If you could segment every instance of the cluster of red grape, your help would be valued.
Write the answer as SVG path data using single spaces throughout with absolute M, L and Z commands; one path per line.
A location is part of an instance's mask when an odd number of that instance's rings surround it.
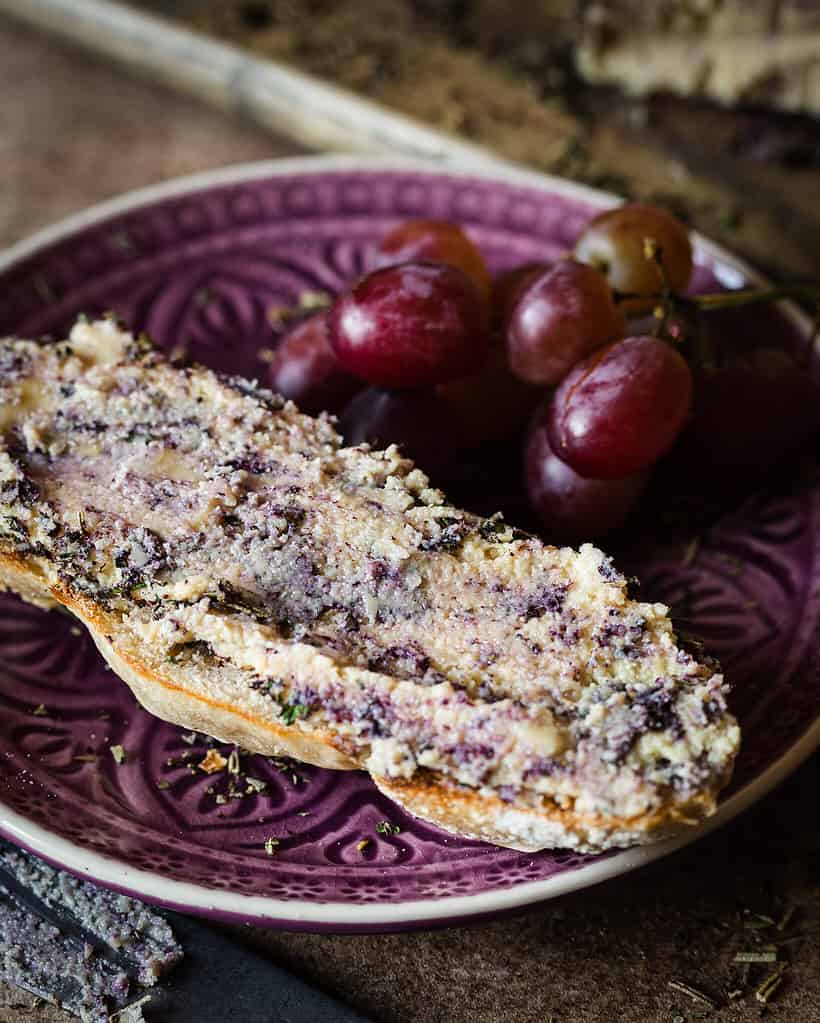
M 695 300 L 683 298 L 693 270 L 692 247 L 685 227 L 663 208 L 634 203 L 595 216 L 580 235 L 571 256 L 554 265 L 528 264 L 491 279 L 483 255 L 460 227 L 443 221 L 409 220 L 388 234 L 377 248 L 372 270 L 335 299 L 332 307 L 299 323 L 281 342 L 271 368 L 271 385 L 310 413 L 326 409 L 340 414 L 340 428 L 348 444 L 399 442 L 437 481 L 459 452 L 511 435 L 529 421 L 525 452 L 526 485 L 531 503 L 552 539 L 593 538 L 622 523 L 645 488 L 655 463 L 694 464 L 703 459 L 718 471 L 754 460 L 758 469 L 818 426 L 817 390 L 794 356 L 778 348 L 720 345 L 720 335 L 693 343 L 678 312 L 691 313 Z M 790 410 L 790 425 L 775 424 L 773 442 L 771 416 Z

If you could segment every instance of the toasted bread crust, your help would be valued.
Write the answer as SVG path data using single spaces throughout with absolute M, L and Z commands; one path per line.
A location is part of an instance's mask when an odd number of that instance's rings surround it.
M 684 808 L 677 804 L 655 813 L 631 817 L 605 817 L 578 813 L 546 799 L 538 806 L 528 807 L 506 803 L 498 796 L 479 793 L 433 777 L 428 772 L 419 772 L 410 780 L 373 777 L 382 792 L 413 815 L 459 835 L 531 853 L 546 848 L 572 848 L 582 852 L 594 852 L 613 847 L 642 844 L 660 839 L 679 830 L 681 825 L 696 823 L 714 811 L 715 799 L 707 795 L 696 796 Z
M 315 730 L 311 733 L 265 719 L 239 706 L 211 699 L 189 690 L 168 672 L 161 674 L 129 651 L 118 648 L 116 638 L 117 623 L 97 605 L 86 598 L 73 596 L 63 587 L 50 587 L 16 555 L 0 552 L 0 589 L 10 589 L 35 605 L 46 608 L 62 605 L 72 612 L 88 629 L 101 654 L 116 674 L 126 682 L 144 707 L 159 718 L 192 730 L 200 731 L 226 742 L 234 743 L 252 752 L 270 756 L 289 756 L 320 767 L 334 769 L 355 769 L 360 765 L 333 745 L 328 734 Z
M 97 604 L 60 586 L 51 586 L 17 554 L 0 551 L 0 589 L 10 589 L 31 603 L 46 608 L 64 605 L 87 627 L 99 651 L 117 675 L 126 682 L 142 705 L 161 719 L 241 746 L 249 751 L 271 756 L 289 756 L 323 768 L 346 770 L 357 769 L 362 766 L 335 746 L 332 735 L 301 722 L 299 730 L 265 719 L 236 704 L 210 699 L 186 688 L 171 670 L 160 674 L 132 652 L 118 648 L 115 636 L 117 624 Z M 557 847 L 573 848 L 582 853 L 656 841 L 713 813 L 716 799 L 710 794 L 700 794 L 684 806 L 675 802 L 656 812 L 629 818 L 584 815 L 545 799 L 538 807 L 511 806 L 497 796 L 471 791 L 422 771 L 409 780 L 373 776 L 376 784 L 382 792 L 413 815 L 462 836 L 528 852 Z

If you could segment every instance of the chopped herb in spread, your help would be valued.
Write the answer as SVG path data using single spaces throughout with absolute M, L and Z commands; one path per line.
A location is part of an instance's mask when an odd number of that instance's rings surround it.
M 266 853 L 271 856 L 277 852 L 280 845 L 280 840 L 274 837 L 270 836 L 265 840 L 264 847 Z
M 281 716 L 285 723 L 289 725 L 293 724 L 298 719 L 307 717 L 312 709 L 307 705 L 300 703 L 284 705 L 281 710 Z
M 377 823 L 375 829 L 377 833 L 388 836 L 392 835 L 396 835 L 400 833 L 401 829 L 399 826 L 385 820 L 384 820 Z
M 127 755 L 125 750 L 122 745 L 116 744 L 110 746 L 109 749 L 112 756 L 117 764 L 123 764 L 126 760 Z

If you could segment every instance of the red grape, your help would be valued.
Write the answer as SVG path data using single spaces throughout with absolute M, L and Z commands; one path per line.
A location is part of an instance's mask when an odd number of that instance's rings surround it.
M 435 478 L 444 473 L 465 446 L 465 437 L 461 426 L 444 402 L 433 391 L 392 391 L 369 387 L 355 396 L 342 413 L 339 423 L 339 429 L 347 445 L 352 446 L 365 442 L 381 449 L 394 442 L 426 472 Z
M 361 279 L 351 290 L 337 298 L 330 311 L 330 334 L 332 347 L 344 368 L 373 384 L 391 387 L 416 387 L 438 384 L 478 371 L 486 358 L 488 346 L 484 307 L 471 281 L 458 269 L 444 264 L 407 263 L 378 270 Z
M 477 374 L 440 385 L 436 390 L 469 433 L 471 443 L 478 444 L 506 436 L 525 423 L 533 407 L 541 397 L 540 391 L 516 377 L 510 369 L 503 344 L 495 344 L 491 349 L 483 369 Z
M 550 385 L 558 383 L 578 361 L 595 349 L 623 335 L 625 321 L 613 302 L 609 285 L 598 271 L 582 263 L 565 260 L 534 278 L 518 296 L 509 318 L 506 337 L 511 368 L 521 378 L 535 384 Z
M 554 396 L 549 418 L 550 441 L 554 452 L 579 474 L 592 479 L 619 479 L 647 468 L 669 449 L 682 429 L 690 408 L 692 393 L 692 376 L 688 364 L 669 343 L 653 337 L 640 336 L 627 338 L 595 353 L 569 373 Z
M 493 326 L 497 328 L 505 328 L 514 305 L 521 293 L 532 280 L 542 272 L 550 269 L 546 263 L 531 262 L 514 268 L 501 274 L 493 280 L 491 298 L 491 310 Z
M 653 295 L 662 291 L 663 278 L 657 264 L 645 255 L 645 239 L 652 239 L 661 251 L 665 274 L 672 291 L 682 291 L 687 287 L 693 268 L 692 246 L 685 226 L 666 210 L 649 204 L 633 203 L 605 212 L 592 219 L 578 238 L 574 252 L 577 259 L 599 269 L 606 277 L 612 289 L 624 294 Z
M 303 320 L 289 331 L 279 344 L 269 369 L 269 382 L 272 389 L 297 403 L 302 411 L 314 415 L 323 410 L 334 412 L 339 410 L 361 386 L 361 382 L 342 368 L 330 346 L 327 313 L 322 312 Z
M 648 482 L 648 472 L 637 473 L 618 480 L 595 480 L 580 476 L 554 453 L 550 445 L 548 433 L 548 406 L 544 405 L 536 415 L 528 439 L 525 455 L 526 486 L 531 503 L 540 519 L 548 542 L 592 540 L 622 525 Z
M 820 434 L 820 384 L 785 351 L 771 347 L 733 353 L 716 369 L 696 368 L 692 416 L 670 457 L 676 470 L 702 485 L 705 479 L 722 487 L 754 484 Z
M 485 302 L 489 297 L 491 285 L 490 276 L 484 259 L 480 251 L 460 226 L 446 221 L 427 219 L 405 221 L 384 237 L 377 250 L 376 268 L 412 261 L 443 263 L 460 268 L 472 281 Z

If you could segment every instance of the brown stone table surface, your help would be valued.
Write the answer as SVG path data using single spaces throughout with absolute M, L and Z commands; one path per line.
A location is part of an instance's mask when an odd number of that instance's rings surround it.
M 255 928 L 231 928 L 235 936 L 379 1020 L 413 1023 L 655 1023 L 683 1023 L 692 1020 L 749 1021 L 761 1018 L 753 989 L 766 977 L 767 966 L 733 966 L 734 954 L 754 946 L 754 938 L 782 942 L 778 954 L 789 963 L 781 988 L 765 1013 L 774 1020 L 802 1023 L 820 1022 L 820 758 L 815 756 L 776 792 L 744 817 L 693 847 L 637 873 L 490 924 L 426 933 L 345 937 L 266 932 Z M 0 20 L 0 244 L 8 244 L 63 215 L 126 190 L 180 174 L 229 163 L 294 153 L 294 144 L 283 141 L 21 29 Z M 26 994 L 0 987 L 0 1023 L 68 1019 L 50 1006 L 34 1007 Z M 712 1010 L 669 985 L 680 980 L 711 996 L 718 1007 Z M 766 924 L 765 917 L 778 921 L 793 907 L 792 920 L 782 932 Z

